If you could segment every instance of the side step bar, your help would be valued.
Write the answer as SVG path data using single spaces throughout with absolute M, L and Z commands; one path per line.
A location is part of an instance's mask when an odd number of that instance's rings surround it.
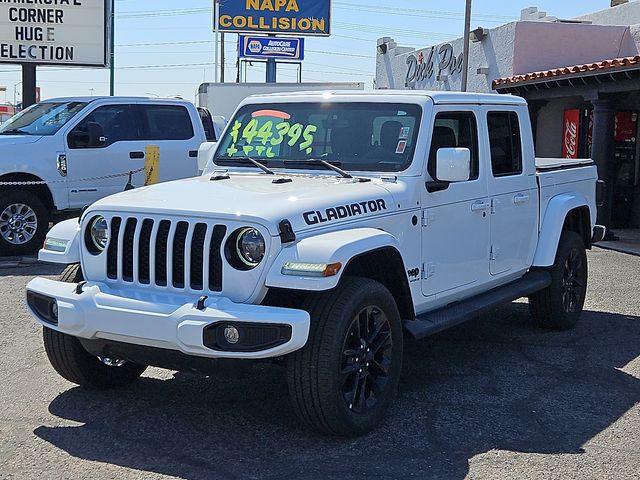
M 464 322 L 489 311 L 500 305 L 534 293 L 549 286 L 552 282 L 551 274 L 545 271 L 537 270 L 528 273 L 520 279 L 503 286 L 498 287 L 469 299 L 454 303 L 440 309 L 420 315 L 414 320 L 404 320 L 404 327 L 416 340 L 439 332 Z

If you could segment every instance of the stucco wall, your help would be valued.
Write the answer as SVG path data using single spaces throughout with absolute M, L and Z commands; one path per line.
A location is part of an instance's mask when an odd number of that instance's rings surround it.
M 522 74 L 555 68 L 595 62 L 625 56 L 632 56 L 637 55 L 639 50 L 627 26 L 608 26 L 577 24 L 533 22 L 517 22 L 516 27 L 513 69 L 515 74 Z
M 583 21 L 590 21 L 594 24 L 605 25 L 623 25 L 640 24 L 640 2 L 634 1 L 629 3 L 578 17 L 574 20 Z
M 632 56 L 640 54 L 640 0 L 630 3 L 585 16 L 579 19 L 593 22 L 593 25 L 583 24 L 536 22 L 514 22 L 490 30 L 488 36 L 481 42 L 471 42 L 470 47 L 470 57 L 468 91 L 491 92 L 491 84 L 494 79 L 513 75 L 610 59 L 623 56 Z M 437 79 L 438 68 L 436 63 L 434 74 L 429 78 L 407 84 L 407 59 L 412 55 L 417 56 L 422 53 L 424 60 L 428 58 L 431 46 L 416 50 L 396 45 L 391 38 L 384 38 L 390 47 L 386 54 L 376 53 L 376 88 L 390 89 L 460 90 L 462 74 L 458 71 L 452 73 L 445 70 L 443 78 Z M 463 39 L 459 38 L 449 42 L 453 47 L 454 54 L 458 59 L 463 49 Z M 479 68 L 488 69 L 488 74 L 477 73 Z M 434 46 L 436 53 L 443 44 Z
M 468 90 L 476 92 L 491 92 L 491 82 L 497 77 L 513 75 L 512 63 L 513 59 L 514 38 L 516 23 L 510 23 L 492 30 L 484 41 L 470 44 L 470 62 L 469 67 Z M 396 46 L 392 42 L 386 54 L 377 53 L 376 64 L 376 88 L 391 89 L 405 89 L 446 90 L 459 91 L 461 86 L 461 73 L 442 72 L 448 77 L 443 81 L 436 78 L 439 70 L 436 62 L 434 74 L 431 78 L 407 84 L 407 60 L 411 54 L 417 57 L 421 52 L 425 61 L 429 56 L 432 47 L 414 50 Z M 449 42 L 453 47 L 454 56 L 459 57 L 463 52 L 463 38 L 434 46 L 436 54 L 442 45 Z M 488 75 L 476 73 L 478 68 L 489 68 Z

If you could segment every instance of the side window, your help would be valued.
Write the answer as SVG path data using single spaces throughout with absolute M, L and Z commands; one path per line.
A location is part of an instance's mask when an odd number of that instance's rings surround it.
M 476 118 L 472 112 L 444 112 L 436 115 L 428 163 L 428 172 L 431 177 L 435 179 L 437 151 L 441 148 L 468 148 L 471 153 L 471 173 L 470 180 L 477 180 L 479 175 L 478 134 Z
M 202 107 L 197 108 L 201 122 L 203 126 L 207 142 L 216 142 L 217 140 L 215 129 L 212 116 L 209 110 Z
M 515 112 L 489 112 L 487 116 L 490 146 L 492 170 L 494 177 L 517 175 L 522 174 L 522 152 L 520 132 L 518 117 Z
M 142 105 L 140 106 L 146 118 L 146 130 L 144 135 L 144 139 L 149 140 L 187 140 L 194 137 L 194 132 L 190 115 L 187 109 L 181 106 L 163 105 Z
M 109 105 L 96 108 L 90 113 L 69 133 L 68 138 L 69 148 L 75 149 L 90 148 L 104 148 L 121 141 L 129 141 L 140 140 L 140 136 L 138 128 L 134 119 L 131 107 L 127 105 Z

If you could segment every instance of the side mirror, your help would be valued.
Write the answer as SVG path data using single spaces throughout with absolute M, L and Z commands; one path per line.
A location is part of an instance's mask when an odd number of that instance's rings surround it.
M 87 122 L 87 133 L 88 137 L 89 147 L 99 147 L 105 144 L 106 139 L 104 136 L 104 131 L 102 127 L 99 123 L 95 122 Z
M 469 181 L 471 174 L 471 151 L 467 148 L 442 148 L 437 150 L 436 161 L 436 176 L 438 181 L 443 182 L 458 182 Z

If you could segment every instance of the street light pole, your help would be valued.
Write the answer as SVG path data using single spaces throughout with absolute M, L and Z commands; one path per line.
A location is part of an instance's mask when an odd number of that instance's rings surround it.
M 461 87 L 461 92 L 466 92 L 468 85 L 469 54 L 470 46 L 470 30 L 471 22 L 472 4 L 472 0 L 466 0 L 465 21 L 464 39 L 463 52 L 463 65 Z

